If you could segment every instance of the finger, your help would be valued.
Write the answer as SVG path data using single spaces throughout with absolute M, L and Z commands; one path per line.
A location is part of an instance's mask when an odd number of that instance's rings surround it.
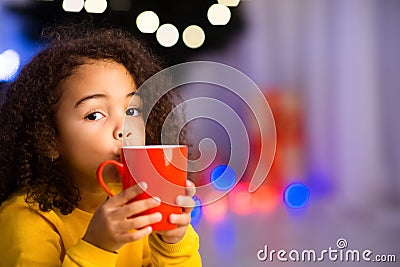
M 169 221 L 174 224 L 177 224 L 179 226 L 185 226 L 189 225 L 191 221 L 191 217 L 189 213 L 185 213 L 181 214 L 171 214 L 169 218 Z
M 191 209 L 192 211 L 195 205 L 195 202 L 191 197 L 187 196 L 178 196 L 176 199 L 176 201 L 177 205 L 183 207 L 184 212 L 188 212 L 187 213 L 191 212 Z
M 123 205 L 140 194 L 144 192 L 143 191 L 147 189 L 147 184 L 144 182 L 140 182 L 142 183 L 137 184 L 122 191 L 118 194 L 113 197 L 110 198 L 108 202 L 111 205 L 115 206 L 119 206 Z
M 152 228 L 153 227 L 149 226 L 142 229 L 136 231 L 130 232 L 125 233 L 120 235 L 120 241 L 124 243 L 126 243 L 136 241 L 141 239 L 147 236 L 152 233 Z
M 159 198 L 148 198 L 146 199 L 134 201 L 125 205 L 121 207 L 116 208 L 113 212 L 113 217 L 121 219 L 136 215 L 140 213 L 155 207 L 159 206 L 161 202 Z
M 196 192 L 196 188 L 194 183 L 189 180 L 187 180 L 186 185 L 185 191 L 187 196 L 193 197 L 194 196 Z
M 139 217 L 130 218 L 121 222 L 118 226 L 121 232 L 127 232 L 131 230 L 137 229 L 141 229 L 151 225 L 155 223 L 160 222 L 162 218 L 162 214 L 160 212 L 156 212 L 148 215 L 138 216 Z

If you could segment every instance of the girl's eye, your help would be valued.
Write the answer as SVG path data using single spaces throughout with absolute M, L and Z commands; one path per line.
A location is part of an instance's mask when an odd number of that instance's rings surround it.
M 86 116 L 86 119 L 93 121 L 99 120 L 100 119 L 104 117 L 104 115 L 99 112 L 94 112 Z
M 126 111 L 126 115 L 129 116 L 140 116 L 141 114 L 141 110 L 137 108 L 128 108 Z

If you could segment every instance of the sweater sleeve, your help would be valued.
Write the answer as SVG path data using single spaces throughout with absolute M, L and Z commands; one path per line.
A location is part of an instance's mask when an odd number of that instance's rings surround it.
M 166 267 L 175 266 L 202 267 L 201 258 L 199 252 L 199 237 L 190 224 L 187 229 L 186 233 L 183 239 L 177 243 L 173 244 L 169 244 L 165 242 L 155 234 L 151 234 L 149 237 L 149 242 L 151 250 L 151 258 L 152 266 Z
M 54 226 L 40 215 L 29 208 L 16 205 L 3 206 L 0 215 L 0 229 L 1 233 L 0 246 L 0 266 L 61 266 L 62 259 L 61 256 L 64 252 L 64 250 L 61 239 Z
M 35 210 L 28 207 L 26 205 L 13 202 L 3 205 L 0 210 L 0 267 L 18 266 L 29 266 L 36 267 L 55 266 L 74 267 L 79 266 L 83 267 L 100 266 L 114 266 L 117 261 L 118 254 L 102 250 L 82 240 L 80 240 L 65 252 L 64 243 L 56 226 L 58 223 L 54 221 L 54 216 L 50 216 L 46 217 Z

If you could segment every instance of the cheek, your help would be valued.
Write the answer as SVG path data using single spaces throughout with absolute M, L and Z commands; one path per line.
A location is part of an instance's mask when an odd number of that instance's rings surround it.
M 69 165 L 78 166 L 88 164 L 89 166 L 91 162 L 95 162 L 97 159 L 101 160 L 104 155 L 111 152 L 113 147 L 109 143 L 110 138 L 106 139 L 105 136 L 107 134 L 106 131 L 97 131 L 91 132 L 81 128 L 75 127 L 77 128 L 64 129 L 59 138 L 58 141 L 59 150 L 61 158 L 67 162 Z
M 96 171 L 99 165 L 104 161 L 113 157 L 112 153 L 112 146 L 106 143 L 106 141 L 98 139 L 92 139 L 92 141 L 83 140 L 78 137 L 74 140 L 69 140 L 70 142 L 64 144 L 63 149 L 60 154 L 60 157 L 66 168 L 66 171 L 71 172 L 72 179 L 80 179 L 83 177 L 95 177 Z M 104 172 L 105 177 L 118 177 L 117 172 L 115 168 L 109 167 Z

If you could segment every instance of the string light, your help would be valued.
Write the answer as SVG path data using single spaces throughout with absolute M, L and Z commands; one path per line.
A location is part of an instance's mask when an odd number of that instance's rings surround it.
M 226 5 L 224 6 L 234 7 L 238 6 L 238 5 L 240 1 L 241 0 L 218 0 L 218 3 L 221 4 Z
M 165 24 L 160 27 L 160 19 L 156 13 L 152 11 L 144 11 L 137 16 L 136 21 L 136 25 L 140 32 L 145 33 L 156 33 L 156 38 L 160 45 L 167 47 L 172 47 L 178 42 L 180 33 L 177 28 L 171 24 Z M 63 10 L 67 12 L 81 12 L 83 8 L 89 13 L 104 13 L 108 6 L 109 5 L 112 11 L 129 11 L 132 7 L 131 0 L 63 0 L 62 5 Z M 211 5 L 207 13 L 207 18 L 212 25 L 227 25 L 231 18 L 231 10 L 227 7 L 235 7 L 239 5 L 240 0 L 218 0 L 218 4 Z M 192 49 L 196 49 L 202 46 L 205 41 L 205 31 L 197 25 L 191 25 L 186 27 L 182 34 L 182 40 L 186 46 Z
M 225 25 L 230 21 L 231 15 L 230 9 L 226 6 L 221 4 L 213 4 L 209 9 L 207 13 L 207 15 L 209 22 L 213 25 Z
M 157 40 L 160 44 L 161 45 L 165 47 L 171 47 L 175 45 L 178 41 L 179 37 L 179 32 L 177 28 L 174 25 L 170 24 L 162 24 L 158 29 L 156 33 L 156 38 Z
M 156 32 L 159 26 L 160 22 L 159 18 L 155 12 L 151 11 L 145 11 L 138 15 L 138 16 L 136 20 L 136 24 L 139 30 L 143 33 L 152 33 Z
M 83 9 L 84 5 L 84 0 L 64 0 L 62 6 L 63 10 L 67 12 L 79 12 Z
M 196 25 L 190 25 L 183 31 L 182 36 L 183 42 L 184 42 L 186 46 L 193 49 L 198 48 L 204 43 L 205 39 L 205 35 L 204 30 L 200 27 Z
M 105 0 L 86 0 L 84 5 L 85 9 L 88 13 L 102 13 L 106 10 L 107 6 L 107 1 Z

